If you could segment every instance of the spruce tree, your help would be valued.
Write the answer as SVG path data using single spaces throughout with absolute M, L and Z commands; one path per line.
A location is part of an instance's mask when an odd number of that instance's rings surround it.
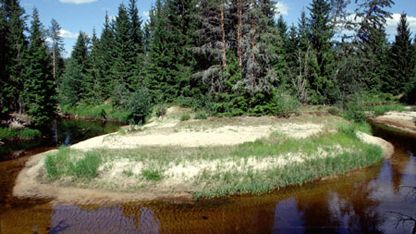
M 137 6 L 137 0 L 129 0 L 128 13 L 130 21 L 130 35 L 132 39 L 135 49 L 134 53 L 137 54 L 141 53 L 140 54 L 144 52 L 144 39 L 143 32 L 141 27 L 142 25 L 142 21 L 139 15 L 139 14 Z
M 193 78 L 202 80 L 209 88 L 209 94 L 216 94 L 225 91 L 225 82 L 227 78 L 225 70 L 227 66 L 227 51 L 228 47 L 225 36 L 226 35 L 224 18 L 225 10 L 225 1 L 221 0 L 212 1 L 202 0 L 200 4 L 201 13 L 200 17 L 201 23 L 201 28 L 197 31 L 198 35 L 198 44 L 193 50 L 198 61 L 195 68 L 196 72 L 193 76 Z
M 75 44 L 70 58 L 66 67 L 61 81 L 59 85 L 60 100 L 63 105 L 68 105 L 73 106 L 87 98 L 93 90 L 93 82 L 88 74 L 90 65 L 89 60 L 89 38 L 87 34 L 83 32 L 80 32 L 77 39 L 76 44 Z
M 412 46 L 411 35 L 408 22 L 406 14 L 402 14 L 397 29 L 397 33 L 389 54 L 389 58 L 390 62 L 389 76 L 383 77 L 383 91 L 396 95 L 403 94 L 405 90 L 409 85 L 410 79 L 412 75 L 414 66 Z
M 357 45 L 358 43 L 360 61 L 361 66 L 357 74 L 359 81 L 366 90 L 379 92 L 381 89 L 381 78 L 388 76 L 388 43 L 385 31 L 385 25 L 387 18 L 391 18 L 391 14 L 387 9 L 391 7 L 394 1 L 390 0 L 361 0 L 358 5 L 356 19 L 360 19 L 358 26 L 356 39 L 354 40 Z
M 100 39 L 98 44 L 92 46 L 97 50 L 97 56 L 96 60 L 98 72 L 97 82 L 100 91 L 99 94 L 101 100 L 107 100 L 112 96 L 114 87 L 114 81 L 112 81 L 112 68 L 114 63 L 115 57 L 115 53 L 113 53 L 115 46 L 115 39 L 112 24 L 109 18 L 108 14 L 106 14 L 105 19 L 104 27 L 101 34 Z
M 62 37 L 60 35 L 61 28 L 58 22 L 54 19 L 52 19 L 50 28 L 49 29 L 49 37 L 51 41 L 51 46 L 50 46 L 52 61 L 53 72 L 53 76 L 55 80 L 58 80 L 62 73 L 64 68 L 64 60 L 62 56 L 62 54 L 64 50 L 64 46 Z
M 330 17 L 331 9 L 330 3 L 326 0 L 313 0 L 309 9 L 310 11 L 309 25 L 310 29 L 309 34 L 310 45 L 313 50 L 316 61 L 314 61 L 311 67 L 313 69 L 313 75 L 309 77 L 310 90 L 311 94 L 311 102 L 315 104 L 333 103 L 336 101 L 337 91 L 336 83 L 332 78 L 332 72 L 334 64 L 334 55 L 332 49 L 332 38 L 334 35 L 334 30 L 332 26 Z
M 8 0 L 3 2 L 4 11 L 7 21 L 7 26 L 8 32 L 6 35 L 6 42 L 8 46 L 8 50 L 6 68 L 10 83 L 11 84 L 4 88 L 6 89 L 8 108 L 9 111 L 16 111 L 23 112 L 23 100 L 21 96 L 23 89 L 24 82 L 23 75 L 23 70 L 26 65 L 23 59 L 27 46 L 26 38 L 24 33 L 26 28 L 24 10 L 19 4 L 19 0 Z
M 146 83 L 152 94 L 154 101 L 158 102 L 165 101 L 169 102 L 174 100 L 178 97 L 187 92 L 185 88 L 189 87 L 189 78 L 192 73 L 191 68 L 193 64 L 193 59 L 191 50 L 195 23 L 193 12 L 196 5 L 194 0 L 168 0 L 162 3 L 158 0 L 155 7 L 152 12 L 150 26 L 151 42 L 149 46 L 149 59 L 147 69 Z
M 136 49 L 131 32 L 131 26 L 129 16 L 126 8 L 122 3 L 119 7 L 118 14 L 115 20 L 114 25 L 114 45 L 113 49 L 114 57 L 114 61 L 112 69 L 112 78 L 116 85 L 120 88 L 126 89 L 131 91 L 137 86 L 138 82 L 138 78 L 135 74 L 136 62 Z M 120 100 L 114 100 L 117 104 Z M 118 99 L 118 97 L 114 96 L 114 99 Z
M 88 74 L 87 73 L 88 78 L 87 78 L 91 83 L 91 91 L 86 94 L 86 98 L 89 103 L 100 103 L 105 101 L 105 99 L 103 99 L 103 95 L 101 87 L 100 78 L 99 80 L 100 72 L 99 62 L 100 60 L 100 41 L 97 37 L 96 33 L 94 28 L 93 33 L 93 34 L 91 38 L 91 47 L 90 54 L 88 57 L 89 61 Z
M 7 112 L 8 108 L 7 89 L 11 86 L 8 73 L 6 69 L 6 62 L 7 64 L 9 50 L 6 36 L 8 32 L 7 23 L 3 2 L 0 0 L 0 119 L 4 113 Z
M 282 38 L 283 41 L 285 45 L 285 48 L 288 42 L 288 28 L 287 24 L 284 19 L 282 15 L 279 16 L 279 17 L 276 25 L 281 38 Z
M 56 86 L 54 81 L 52 72 L 51 59 L 49 55 L 43 27 L 39 19 L 39 15 L 37 9 L 34 9 L 29 34 L 29 46 L 25 57 L 24 80 L 25 78 L 23 97 L 26 112 L 32 119 L 32 123 L 37 126 L 43 126 L 49 123 L 50 119 L 53 118 L 56 110 Z

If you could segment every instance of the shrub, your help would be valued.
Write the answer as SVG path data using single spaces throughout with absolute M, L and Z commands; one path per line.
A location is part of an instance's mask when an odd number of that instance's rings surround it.
M 300 106 L 300 103 L 298 99 L 297 99 L 293 96 L 285 91 L 281 90 L 275 90 L 273 96 L 271 103 L 271 107 L 270 110 L 271 114 L 273 114 L 286 117 L 290 115 L 290 114 L 297 113 Z
M 151 110 L 151 100 L 149 91 L 145 88 L 140 88 L 142 89 L 139 89 L 130 96 L 129 104 L 128 109 L 132 114 L 132 118 L 135 123 L 142 123 L 142 125 L 145 121 L 145 117 L 148 116 Z
M 18 138 L 23 139 L 33 139 L 41 136 L 42 135 L 40 131 L 35 129 L 21 129 L 23 130 L 19 130 L 17 136 L 18 134 Z
M 335 116 L 341 116 L 342 113 L 340 109 L 336 107 L 331 107 L 328 109 L 328 113 Z
M 187 113 L 183 113 L 180 118 L 180 121 L 187 121 L 191 119 L 190 115 Z
M 203 120 L 208 118 L 208 116 L 206 112 L 197 112 L 194 117 L 194 119 Z
M 157 117 L 161 117 L 166 115 L 167 111 L 167 106 L 164 104 L 161 104 L 154 106 L 153 111 L 155 116 Z

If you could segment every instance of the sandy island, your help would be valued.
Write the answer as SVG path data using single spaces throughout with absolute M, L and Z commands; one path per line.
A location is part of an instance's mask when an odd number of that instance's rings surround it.
M 184 123 L 173 118 L 159 119 L 154 119 L 138 131 L 130 133 L 119 132 L 90 139 L 72 146 L 73 149 L 84 151 L 94 149 L 115 149 L 138 148 L 148 146 L 167 146 L 190 147 L 220 146 L 237 145 L 246 142 L 251 142 L 268 136 L 274 132 L 293 138 L 302 139 L 324 132 L 331 132 L 334 124 L 341 119 L 337 117 L 327 117 L 325 126 L 320 123 L 315 122 L 303 117 L 294 117 L 294 119 L 279 119 L 272 117 L 244 117 L 228 119 L 227 121 L 215 119 L 201 121 L 194 120 Z M 13 192 L 14 196 L 28 198 L 48 198 L 56 201 L 83 204 L 142 201 L 161 200 L 167 199 L 172 200 L 192 201 L 192 190 L 182 181 L 186 181 L 203 170 L 219 168 L 219 164 L 232 168 L 239 166 L 243 162 L 220 161 L 216 164 L 212 162 L 202 162 L 196 165 L 190 163 L 173 167 L 172 179 L 164 182 L 162 186 L 154 190 L 135 192 L 118 192 L 87 188 L 74 187 L 70 184 L 66 186 L 62 184 L 48 182 L 45 178 L 44 160 L 46 156 L 52 152 L 48 152 L 32 157 L 18 176 Z M 302 162 L 304 155 L 289 155 L 288 157 L 278 158 L 268 157 L 262 160 L 252 159 L 244 162 L 252 169 L 260 170 L 265 169 L 274 164 L 285 165 L 292 162 Z M 133 171 L 141 165 L 131 166 L 128 161 L 119 160 L 113 163 L 111 170 L 105 172 L 101 179 L 121 180 L 122 168 L 129 166 Z M 393 146 L 382 139 L 363 133 L 359 133 L 359 138 L 366 143 L 381 146 L 385 157 L 389 158 L 394 152 Z M 172 115 L 179 110 L 170 108 L 168 114 Z M 329 153 L 321 152 L 319 157 L 324 157 Z

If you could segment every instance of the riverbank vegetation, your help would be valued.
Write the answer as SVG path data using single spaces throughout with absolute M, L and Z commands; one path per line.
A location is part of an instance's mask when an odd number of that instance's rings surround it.
M 26 113 L 32 117 L 34 126 L 47 125 L 59 109 L 67 113 L 96 118 L 113 118 L 123 121 L 127 118 L 142 123 L 151 112 L 152 106 L 177 104 L 213 115 L 230 116 L 253 115 L 257 116 L 266 115 L 289 116 L 296 113 L 299 105 L 334 105 L 346 112 L 347 118 L 361 121 L 366 111 L 371 110 L 378 115 L 389 110 L 401 109 L 396 104 L 364 106 L 369 95 L 383 97 L 407 104 L 415 104 L 416 76 L 416 44 L 413 40 L 406 14 L 402 13 L 394 40 L 389 40 L 386 34 L 386 22 L 392 15 L 390 11 L 394 1 L 357 0 L 353 3 L 346 1 L 311 0 L 308 10 L 301 13 L 298 24 L 288 25 L 275 9 L 275 1 L 239 0 L 186 0 L 156 0 L 149 14 L 149 20 L 145 22 L 140 18 L 136 0 L 129 0 L 127 5 L 121 4 L 115 17 L 106 16 L 100 35 L 80 32 L 69 59 L 63 59 L 63 43 L 58 22 L 53 19 L 48 30 L 40 23 L 38 10 L 34 9 L 28 28 L 25 20 L 27 16 L 18 0 L 0 1 L 0 78 L 0 107 L 1 119 L 14 112 Z
M 45 161 L 45 180 L 65 186 L 76 186 L 113 191 L 135 192 L 146 191 L 153 191 L 157 194 L 164 191 L 168 194 L 184 192 L 192 193 L 195 198 L 215 197 L 248 193 L 255 194 L 264 193 L 291 185 L 299 185 L 312 180 L 329 176 L 339 175 L 355 169 L 367 167 L 381 160 L 383 156 L 381 149 L 377 146 L 364 143 L 357 137 L 355 127 L 347 122 L 332 119 L 332 128 L 328 128 L 324 131 L 306 138 L 294 138 L 285 134 L 281 131 L 273 131 L 269 136 L 250 142 L 234 145 L 194 147 L 168 146 L 145 146 L 127 149 L 113 149 L 101 148 L 86 150 L 63 148 L 56 152 L 47 155 Z
M 0 127 L 0 141 L 4 141 L 21 140 L 33 140 L 33 139 L 41 137 L 41 133 L 39 130 L 24 128 L 25 129 L 20 129 L 4 128 Z

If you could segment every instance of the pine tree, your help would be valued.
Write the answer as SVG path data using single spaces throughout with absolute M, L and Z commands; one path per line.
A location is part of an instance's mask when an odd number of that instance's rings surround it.
M 40 22 L 37 9 L 34 9 L 32 18 L 31 27 L 29 33 L 29 46 L 25 58 L 24 78 L 25 78 L 23 97 L 26 112 L 32 119 L 33 124 L 37 126 L 44 126 L 53 118 L 56 110 L 56 86 L 53 78 L 51 60 L 48 51 L 46 40 L 46 35 L 44 35 L 44 30 Z
M 333 103 L 336 101 L 337 91 L 336 83 L 332 78 L 332 72 L 334 64 L 334 55 L 332 49 L 332 38 L 334 35 L 334 31 L 330 20 L 331 6 L 327 0 L 313 0 L 310 9 L 309 27 L 310 27 L 309 35 L 310 45 L 313 50 L 316 61 L 313 62 L 311 69 L 314 69 L 313 75 L 309 77 L 310 90 L 311 94 L 311 100 L 313 104 Z
M 58 22 L 54 19 L 52 19 L 50 28 L 49 29 L 49 37 L 51 40 L 51 46 L 50 46 L 52 61 L 53 72 L 53 76 L 55 80 L 58 80 L 59 78 L 62 74 L 64 67 L 64 60 L 62 56 L 62 54 L 64 50 L 63 40 L 61 36 L 60 37 L 61 28 Z
M 399 94 L 403 94 L 408 85 L 413 72 L 414 65 L 413 56 L 411 36 L 406 14 L 402 14 L 400 21 L 397 28 L 397 33 L 389 54 L 390 63 L 389 76 L 387 77 L 383 77 L 383 91 L 386 92 L 391 93 L 395 95 Z

